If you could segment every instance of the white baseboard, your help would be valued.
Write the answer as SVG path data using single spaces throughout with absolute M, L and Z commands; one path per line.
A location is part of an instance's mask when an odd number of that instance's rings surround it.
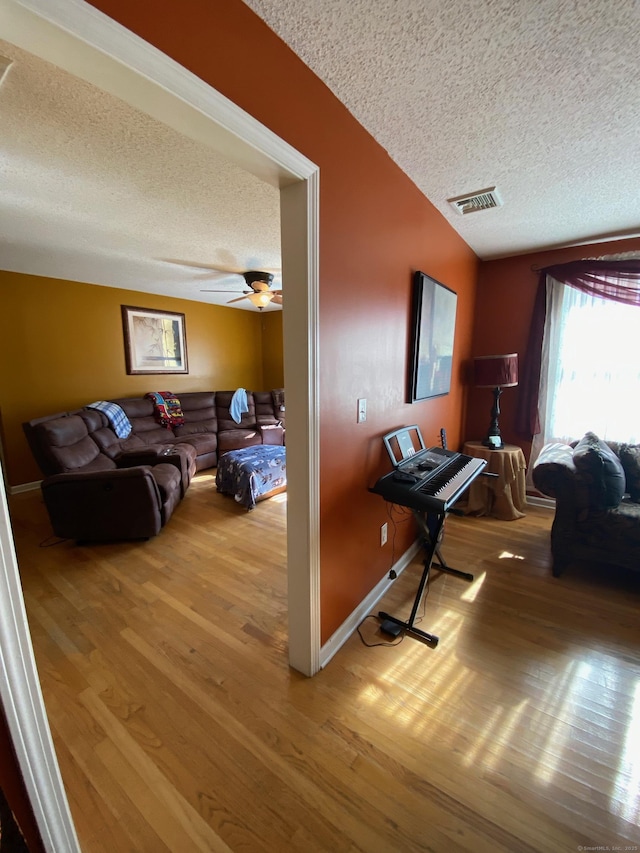
M 388 573 L 371 591 L 325 644 L 320 648 L 320 664 L 321 668 L 325 667 L 331 659 L 354 632 L 362 621 L 375 607 L 377 603 L 387 591 L 395 579 L 391 579 Z M 412 561 L 421 548 L 421 540 L 417 539 L 409 549 L 398 559 L 392 568 L 398 577 Z
M 42 481 L 35 481 L 11 487 L 9 487 L 9 495 L 15 495 L 21 493 L 35 490 L 39 489 Z
M 527 503 L 532 505 L 552 509 L 550 510 L 555 510 L 555 499 L 539 496 L 527 495 Z

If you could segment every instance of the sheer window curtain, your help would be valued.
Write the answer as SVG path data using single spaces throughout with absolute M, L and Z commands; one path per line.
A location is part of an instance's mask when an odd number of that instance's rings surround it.
M 543 446 L 550 442 L 568 443 L 581 438 L 588 429 L 603 439 L 640 443 L 640 311 L 638 307 L 591 295 L 559 282 L 548 276 L 545 332 L 543 337 L 539 397 L 539 413 L 541 432 L 533 437 L 532 458 L 536 458 Z
M 622 256 L 591 259 L 541 269 L 540 282 L 525 361 L 524 382 L 517 415 L 517 430 L 532 439 L 532 451 L 528 474 L 544 444 L 554 441 L 568 442 L 580 439 L 588 429 L 605 439 L 638 443 L 640 438 L 640 263 L 637 253 Z

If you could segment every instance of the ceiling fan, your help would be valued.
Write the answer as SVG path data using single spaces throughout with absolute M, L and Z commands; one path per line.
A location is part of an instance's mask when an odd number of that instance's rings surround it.
M 213 277 L 219 279 L 221 283 L 233 277 L 242 276 L 249 289 L 241 291 L 227 288 L 221 289 L 202 289 L 201 292 L 225 293 L 243 293 L 241 297 L 231 300 L 228 304 L 247 299 L 260 310 L 272 303 L 282 305 L 282 289 L 271 289 L 276 273 L 280 274 L 280 269 L 264 270 L 250 270 L 243 272 L 238 269 L 220 267 L 212 264 L 198 263 L 182 260 L 163 258 L 164 262 L 184 267 L 203 271 L 205 277 Z
M 240 297 L 230 300 L 227 304 L 235 303 L 247 298 L 256 307 L 261 310 L 272 302 L 281 305 L 283 305 L 282 290 L 272 290 L 271 285 L 274 279 L 274 274 L 269 272 L 261 271 L 247 271 L 236 275 L 242 275 L 249 290 L 237 291 L 244 293 Z M 235 291 L 223 290 L 202 289 L 202 292 L 232 293 Z

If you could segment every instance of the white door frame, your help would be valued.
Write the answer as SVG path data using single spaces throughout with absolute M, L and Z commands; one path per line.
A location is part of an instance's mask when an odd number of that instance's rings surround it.
M 319 262 L 319 168 L 214 89 L 161 52 L 81 0 L 0 0 L 0 33 L 3 38 L 108 91 L 189 136 L 207 143 L 234 163 L 281 189 L 283 277 L 289 283 L 284 318 L 284 369 L 287 400 L 288 503 L 287 518 L 289 641 L 289 664 L 307 676 L 320 670 L 319 443 L 318 298 Z M 22 771 L 46 849 L 56 853 L 78 853 L 79 847 L 58 767 L 38 677 L 23 600 L 4 485 L 0 477 L 0 694 Z

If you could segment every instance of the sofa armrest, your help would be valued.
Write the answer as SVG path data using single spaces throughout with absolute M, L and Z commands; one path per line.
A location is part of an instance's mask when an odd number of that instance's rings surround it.
M 160 464 L 172 464 L 178 471 L 181 478 L 181 497 L 185 495 L 191 479 L 190 460 L 184 444 L 178 446 L 154 446 L 122 452 L 114 459 L 118 468 L 126 468 L 144 465 L 153 466 Z
M 123 539 L 143 539 L 156 535 L 162 527 L 162 500 L 158 486 L 149 467 L 136 467 L 92 472 L 56 474 L 42 481 L 41 488 L 55 536 L 83 541 L 109 541 Z
M 166 461 L 166 454 L 157 447 L 151 446 L 147 447 L 128 451 L 123 451 L 117 454 L 114 460 L 118 469 L 129 468 L 147 465 L 152 466 Z
M 591 477 L 577 469 L 573 460 L 574 448 L 568 444 L 553 443 L 544 446 L 533 466 L 532 475 L 533 482 L 537 489 L 544 494 L 556 499 L 556 512 L 566 510 L 572 513 L 581 513 L 589 511 L 592 506 L 592 493 L 593 485 Z
M 534 464 L 532 474 L 534 484 L 542 493 L 555 497 L 559 488 L 569 486 L 576 478 L 577 472 L 573 459 L 573 448 L 566 444 L 553 443 L 544 446 Z

